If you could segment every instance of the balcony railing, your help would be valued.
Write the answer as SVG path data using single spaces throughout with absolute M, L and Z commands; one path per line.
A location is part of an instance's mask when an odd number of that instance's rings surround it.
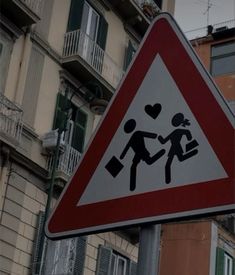
M 4 135 L 7 139 L 8 141 L 11 140 L 17 143 L 21 142 L 20 141 L 22 130 L 22 114 L 23 114 L 22 110 L 4 96 L 4 95 L 0 94 L 0 135 Z M 8 140 L 9 137 L 10 139 Z
M 83 59 L 98 73 L 110 84 L 115 88 L 116 88 L 123 75 L 123 70 L 119 67 L 117 65 L 105 51 L 98 45 L 87 35 L 80 30 L 75 30 L 65 34 L 65 38 L 63 52 L 63 56 L 64 58 L 68 57 L 72 57 L 79 56 Z
M 38 15 L 41 15 L 43 4 L 44 0 L 20 0 L 24 3 L 35 13 Z
M 56 168 L 57 171 L 65 174 L 68 176 L 70 176 L 73 172 L 78 163 L 79 160 L 82 154 L 68 144 L 66 145 L 64 145 L 60 155 L 59 158 Z M 53 156 L 51 156 L 50 158 L 49 156 L 47 167 L 50 172 L 52 168 L 53 159 Z

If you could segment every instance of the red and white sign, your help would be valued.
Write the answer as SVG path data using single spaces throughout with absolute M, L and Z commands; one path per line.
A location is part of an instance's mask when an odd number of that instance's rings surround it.
M 86 234 L 126 226 L 160 221 L 201 214 L 207 214 L 235 209 L 235 119 L 232 112 L 219 92 L 212 79 L 200 62 L 190 44 L 184 36 L 171 16 L 167 14 L 159 15 L 149 29 L 127 73 L 121 83 L 95 134 L 81 160 L 78 168 L 67 185 L 47 223 L 46 232 L 50 238 L 60 238 L 80 234 Z

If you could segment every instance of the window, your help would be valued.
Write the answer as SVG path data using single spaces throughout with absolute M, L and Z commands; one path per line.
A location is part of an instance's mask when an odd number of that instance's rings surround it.
M 213 45 L 211 49 L 211 73 L 214 77 L 215 76 L 232 73 L 233 72 L 235 72 L 235 41 L 231 41 L 233 42 L 229 42 L 221 44 Z
M 80 35 L 80 39 L 83 39 L 82 43 L 83 45 L 82 50 L 82 54 L 81 54 L 84 59 L 92 58 L 92 54 L 94 50 L 94 45 L 91 41 L 97 42 L 97 36 L 99 20 L 99 15 L 86 1 L 84 4 L 82 18 L 81 25 L 81 29 L 83 33 L 83 34 Z
M 216 275 L 233 275 L 235 271 L 235 262 L 234 258 L 233 258 L 226 252 L 221 248 L 217 246 L 216 266 Z
M 11 38 L 2 30 L 0 30 L 0 93 L 2 93 L 4 94 L 5 85 L 7 77 L 8 70 L 10 62 L 12 49 L 13 47 L 13 42 Z
M 76 54 L 78 54 L 90 65 L 99 73 L 102 73 L 104 54 L 106 44 L 108 25 L 103 15 L 100 11 L 95 9 L 88 1 L 80 0 L 72 0 L 71 2 L 69 19 L 68 22 L 68 32 L 74 32 L 72 35 L 76 32 L 76 37 L 79 37 L 79 39 L 74 39 L 70 40 L 69 44 L 72 52 L 76 49 Z
M 105 19 L 103 15 L 98 11 L 93 8 L 87 1 L 81 0 L 72 0 L 71 2 L 70 11 L 67 30 L 67 32 L 81 29 L 90 39 L 90 40 L 95 42 L 104 50 L 105 50 L 107 34 L 108 26 L 108 24 Z
M 81 153 L 83 152 L 86 131 L 87 119 L 87 114 L 73 104 L 71 104 L 69 114 L 65 113 L 69 110 L 66 110 L 66 104 L 68 105 L 69 104 L 65 96 L 60 93 L 59 93 L 57 97 L 57 103 L 55 112 L 54 125 L 54 129 L 61 127 L 63 128 L 65 124 L 65 130 L 62 136 L 63 140 L 64 143 L 70 145 L 75 149 Z
M 230 256 L 226 253 L 225 252 L 224 259 L 225 257 L 224 261 L 225 259 L 224 270 L 224 275 L 234 275 L 232 274 L 233 272 L 233 260 L 231 256 Z
M 126 275 L 127 265 L 127 259 L 121 256 L 114 253 L 112 253 L 112 257 L 111 272 L 112 275 Z
M 136 50 L 132 42 L 129 39 L 128 46 L 126 49 L 124 64 L 124 70 L 127 70 L 127 68 L 129 65 L 136 51 Z
M 135 262 L 124 256 L 112 249 L 104 246 L 100 246 L 99 249 L 98 259 L 97 263 L 96 274 L 99 275 L 136 275 L 137 270 L 137 265 Z
M 56 241 L 52 241 L 46 238 L 45 235 L 42 239 L 44 220 L 44 212 L 40 212 L 39 216 L 33 255 L 32 274 L 34 275 L 38 274 L 51 275 L 59 275 L 63 274 L 72 275 L 82 275 L 84 266 L 85 259 L 86 243 L 86 237 L 82 237 L 72 238 Z M 42 254 L 44 259 L 42 263 L 42 261 Z M 43 245 L 39 245 L 41 241 Z M 39 250 L 43 249 L 43 253 Z

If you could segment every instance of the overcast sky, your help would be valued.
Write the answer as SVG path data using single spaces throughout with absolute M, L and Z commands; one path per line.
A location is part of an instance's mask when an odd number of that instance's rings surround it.
M 176 0 L 175 16 L 176 20 L 184 32 L 186 31 L 190 31 L 197 28 L 206 27 L 207 25 L 207 20 L 209 23 L 209 25 L 213 25 L 219 23 L 229 20 L 235 20 L 235 0 L 209 0 L 209 10 L 208 7 L 208 0 Z

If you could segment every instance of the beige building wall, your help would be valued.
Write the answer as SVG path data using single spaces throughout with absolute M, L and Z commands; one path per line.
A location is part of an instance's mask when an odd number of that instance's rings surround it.
M 52 12 L 51 17 L 50 28 L 48 38 L 48 42 L 53 49 L 61 55 L 62 55 L 63 46 L 64 42 L 64 36 L 66 32 L 70 6 L 70 0 L 65 0 L 67 1 L 61 0 L 54 0 L 54 3 Z
M 118 67 L 123 68 L 124 63 L 125 51 L 128 44 L 127 33 L 125 32 L 123 23 L 120 19 L 120 18 L 115 15 L 112 11 L 108 11 L 110 12 L 106 12 L 105 17 L 108 22 L 109 25 L 108 30 L 108 37 L 106 45 L 106 50 L 107 54 L 111 57 L 117 65 Z
M 27 36 L 22 36 L 17 39 L 14 44 L 7 76 L 5 88 L 5 95 L 14 102 L 18 104 L 20 106 L 22 103 L 23 94 L 26 77 L 28 64 L 30 55 L 31 49 L 32 44 L 30 40 L 29 35 L 25 35 Z
M 4 186 L 5 191 L 3 197 L 4 210 L 0 227 L 0 237 L 1 235 L 0 246 L 1 254 L 3 253 L 4 257 L 0 257 L 0 274 L 24 275 L 28 275 L 31 267 L 32 254 L 33 250 L 33 246 L 37 224 L 37 216 L 39 211 L 43 210 L 46 203 L 46 194 L 38 187 L 34 184 L 39 180 L 20 168 L 20 166 L 13 165 L 12 169 L 8 171 L 8 177 L 5 179 Z
M 175 7 L 175 0 L 163 0 L 162 7 L 162 11 L 164 12 L 168 12 L 172 14 L 173 15 L 174 15 Z

